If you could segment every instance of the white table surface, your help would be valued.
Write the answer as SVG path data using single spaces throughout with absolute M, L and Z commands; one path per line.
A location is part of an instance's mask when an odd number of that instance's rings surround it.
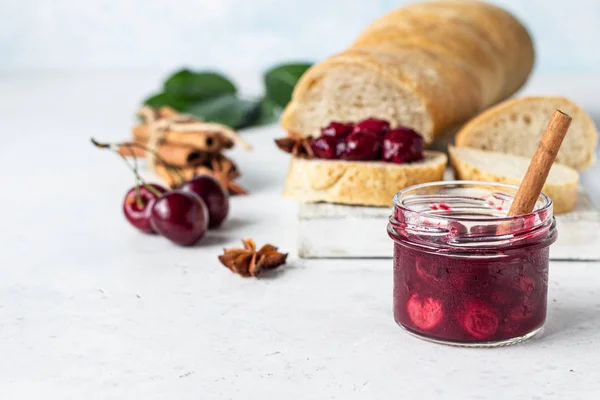
M 46 73 L 29 72 L 0 75 L 0 165 L 2 173 L 0 260 L 0 399 L 262 399 L 597 399 L 600 395 L 600 263 L 551 263 L 548 325 L 542 337 L 522 345 L 488 351 L 446 347 L 417 340 L 396 327 L 391 314 L 392 274 L 391 260 L 299 260 L 295 255 L 295 223 L 297 204 L 279 198 L 288 156 L 276 150 L 271 141 L 282 133 L 277 127 L 249 131 L 243 135 L 256 147 L 250 154 L 237 149 L 232 154 L 244 174 L 240 182 L 252 192 L 249 196 L 233 198 L 229 220 L 195 248 L 180 248 L 159 237 L 145 236 L 127 225 L 121 212 L 121 200 L 134 179 L 115 155 L 94 149 L 88 142 L 90 135 L 102 140 L 127 139 L 134 109 L 140 98 L 158 84 L 161 74 L 148 72 Z M 288 265 L 272 276 L 258 280 L 241 278 L 217 263 L 221 247 L 237 245 L 243 237 L 253 237 L 260 245 L 268 241 L 291 253 Z M 600 80 L 589 77 L 535 77 L 525 91 L 532 93 L 559 93 L 569 95 L 600 121 Z M 598 193 L 598 167 L 584 174 L 585 183 Z

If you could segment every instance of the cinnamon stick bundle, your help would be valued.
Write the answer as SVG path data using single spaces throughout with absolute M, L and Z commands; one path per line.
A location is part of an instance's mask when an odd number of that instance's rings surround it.
M 233 162 L 221 154 L 222 150 L 238 145 L 248 150 L 252 148 L 230 128 L 221 124 L 204 122 L 192 116 L 180 113 L 167 107 L 156 109 L 144 106 L 137 113 L 145 122 L 136 126 L 132 129 L 133 141 L 129 143 L 124 143 L 118 148 L 118 152 L 125 157 L 148 157 L 148 164 L 154 171 L 169 187 L 174 188 L 178 186 L 185 180 L 189 180 L 198 175 L 207 174 L 213 176 L 220 181 L 230 194 L 246 194 L 247 191 L 232 181 L 240 176 L 239 171 Z
M 155 168 L 155 172 L 164 182 L 169 188 L 173 188 L 178 187 L 181 183 L 182 178 L 185 181 L 189 180 L 195 176 L 204 174 L 213 175 L 213 171 L 209 168 L 204 166 L 190 166 L 182 168 L 177 168 L 177 172 L 174 171 L 161 164 L 157 164 Z
M 176 131 L 169 130 L 164 133 L 163 141 L 167 143 L 178 146 L 186 147 L 190 147 L 207 152 L 216 153 L 225 149 L 229 149 L 233 147 L 233 142 L 218 132 Z M 148 126 L 144 124 L 136 125 L 132 130 L 132 134 L 135 141 L 141 143 L 146 144 L 150 136 L 150 130 Z
M 198 175 L 210 175 L 216 178 L 228 191 L 232 195 L 246 194 L 248 193 L 245 189 L 232 181 L 241 175 L 234 166 L 228 159 L 218 167 L 196 166 L 190 166 L 182 168 L 176 168 L 176 172 L 162 164 L 157 164 L 154 171 L 164 182 L 169 188 L 176 188 L 184 181 L 189 180 Z M 229 164 L 234 169 L 227 169 Z
M 196 149 L 192 147 L 175 145 L 167 143 L 161 143 L 156 150 L 157 155 L 165 162 L 176 167 L 196 166 L 204 164 L 210 161 L 210 153 Z M 130 147 L 126 144 L 119 147 L 118 150 L 120 154 L 126 157 L 134 157 L 143 158 L 147 157 L 147 151 L 142 147 L 146 147 L 146 142 L 134 141 Z
M 167 143 L 187 146 L 191 146 L 204 151 L 213 152 L 219 152 L 224 149 L 228 149 L 237 144 L 248 151 L 252 147 L 247 143 L 232 129 L 222 124 L 217 123 L 205 122 L 191 115 L 185 114 L 181 114 L 169 107 L 162 107 L 155 109 L 146 106 L 138 110 L 138 115 L 143 118 L 144 123 L 140 124 L 133 128 L 133 135 L 136 140 L 143 140 L 147 141 L 151 135 L 151 130 L 149 124 L 157 124 L 163 127 L 166 131 L 162 133 L 162 137 Z

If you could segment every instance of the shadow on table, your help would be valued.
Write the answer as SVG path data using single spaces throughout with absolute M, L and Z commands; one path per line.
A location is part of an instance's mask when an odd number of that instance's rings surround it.
M 244 228 L 248 227 L 254 223 L 252 220 L 233 217 L 225 220 L 223 224 L 218 229 L 219 232 L 225 233 L 230 232 Z
M 540 339 L 550 338 L 567 337 L 570 339 L 576 339 L 580 336 L 590 337 L 589 330 L 596 330 L 600 322 L 600 310 L 591 304 L 587 307 L 582 308 L 568 307 L 561 307 L 555 306 L 549 314 L 544 329 L 544 333 Z M 548 306 L 552 307 L 552 303 Z
M 277 268 L 273 269 L 263 270 L 260 275 L 260 279 L 267 280 L 275 279 L 279 278 L 282 274 L 290 273 L 294 270 L 302 267 L 301 263 L 296 260 L 290 261 L 283 265 Z
M 216 233 L 209 231 L 204 238 L 203 238 L 195 245 L 200 247 L 213 246 L 211 245 L 220 246 L 224 245 L 231 240 L 229 236 L 218 233 Z

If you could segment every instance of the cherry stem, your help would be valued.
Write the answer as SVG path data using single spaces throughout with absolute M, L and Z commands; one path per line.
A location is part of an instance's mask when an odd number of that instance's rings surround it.
M 174 172 L 177 176 L 181 184 L 182 184 L 186 181 L 179 172 L 177 168 L 163 160 L 155 150 L 150 149 L 142 144 L 126 142 L 118 144 L 129 148 L 139 148 L 150 153 L 160 162 L 167 168 Z M 137 158 L 133 154 L 132 150 L 132 157 L 137 160 Z
M 97 142 L 94 138 L 91 138 L 91 142 L 97 147 L 103 149 L 107 149 L 112 151 L 118 155 L 124 162 L 130 170 L 134 173 L 136 181 L 136 202 L 139 207 L 143 209 L 143 205 L 139 189 L 140 185 L 142 185 L 159 198 L 163 194 L 152 186 L 147 184 L 141 177 L 139 174 L 137 166 L 137 159 L 135 156 L 136 164 L 133 166 L 128 162 L 125 156 L 118 152 L 116 148 L 118 145 Z

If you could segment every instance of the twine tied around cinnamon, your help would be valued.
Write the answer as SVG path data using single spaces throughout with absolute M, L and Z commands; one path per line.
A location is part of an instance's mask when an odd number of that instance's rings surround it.
M 166 107 L 162 108 L 159 112 L 148 106 L 143 106 L 138 110 L 137 115 L 143 118 L 148 127 L 149 136 L 147 144 L 148 149 L 147 156 L 148 165 L 155 170 L 157 160 L 156 153 L 158 147 L 164 139 L 165 135 L 168 131 L 187 132 L 218 132 L 234 143 L 239 145 L 246 150 L 251 150 L 251 146 L 246 142 L 233 130 L 221 124 L 206 122 L 192 115 L 177 112 L 170 108 Z

